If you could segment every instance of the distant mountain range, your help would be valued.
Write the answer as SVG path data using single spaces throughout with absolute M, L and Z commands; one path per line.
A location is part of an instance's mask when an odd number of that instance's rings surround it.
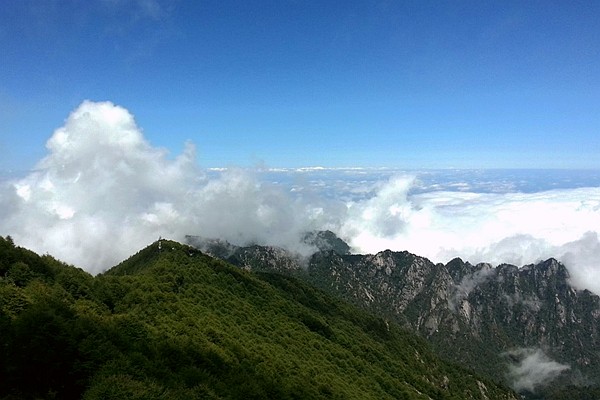
M 431 343 L 436 351 L 445 358 L 458 362 L 490 377 L 499 378 L 529 398 L 600 398 L 600 297 L 586 290 L 576 290 L 569 283 L 568 269 L 555 259 L 521 267 L 503 264 L 494 268 L 488 264 L 472 265 L 457 258 L 446 264 L 435 264 L 425 258 L 406 252 L 383 251 L 373 255 L 349 255 L 349 246 L 331 232 L 316 232 L 306 235 L 305 242 L 318 249 L 311 257 L 303 257 L 280 248 L 267 246 L 235 246 L 223 241 L 187 236 L 188 243 L 206 252 L 247 270 L 280 273 L 300 278 L 327 292 L 417 332 Z

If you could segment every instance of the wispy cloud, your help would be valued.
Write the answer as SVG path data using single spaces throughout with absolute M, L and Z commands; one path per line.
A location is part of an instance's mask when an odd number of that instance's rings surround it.
M 494 270 L 490 264 L 481 264 L 472 274 L 468 274 L 464 276 L 459 284 L 454 286 L 448 300 L 449 309 L 456 311 L 461 301 L 468 298 L 469 294 L 478 286 L 486 282 L 495 275 L 495 268 Z
M 533 392 L 552 381 L 562 373 L 571 368 L 567 365 L 564 365 L 552 360 L 540 349 L 523 348 L 506 353 L 509 363 L 509 369 L 508 378 L 513 388 L 517 391 L 525 391 Z

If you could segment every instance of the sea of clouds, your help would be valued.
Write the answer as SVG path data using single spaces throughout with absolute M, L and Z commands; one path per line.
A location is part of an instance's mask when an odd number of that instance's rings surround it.
M 203 169 L 199 167 L 193 145 L 189 143 L 182 154 L 175 156 L 150 144 L 127 110 L 111 103 L 84 101 L 47 140 L 47 154 L 27 176 L 1 181 L 0 186 L 0 235 L 11 235 L 17 244 L 41 253 L 46 253 L 95 273 L 105 270 L 161 236 L 183 241 L 187 234 L 222 238 L 237 244 L 253 243 L 279 245 L 301 252 L 311 251 L 298 241 L 304 231 L 329 228 L 346 240 L 356 252 L 375 252 L 386 249 L 406 250 L 442 263 L 458 256 L 471 262 L 527 264 L 554 256 L 568 266 L 574 285 L 600 293 L 600 189 L 599 176 L 555 173 L 562 181 L 541 183 L 535 179 L 548 171 L 530 172 L 524 177 L 515 172 L 439 171 L 405 172 L 387 169 L 367 169 L 355 168 L 335 170 L 321 168 L 287 169 Z

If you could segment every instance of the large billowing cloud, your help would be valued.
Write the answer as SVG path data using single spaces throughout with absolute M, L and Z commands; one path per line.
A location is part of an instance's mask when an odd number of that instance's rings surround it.
M 0 185 L 0 234 L 13 236 L 17 243 L 42 253 L 47 253 L 96 273 L 111 266 L 161 236 L 181 240 L 188 234 L 222 238 L 240 244 L 251 242 L 280 245 L 297 250 L 306 250 L 297 242 L 303 231 L 314 229 L 332 229 L 350 242 L 356 252 L 376 252 L 384 249 L 407 250 L 443 263 L 457 256 L 475 263 L 479 262 L 524 264 L 551 257 L 564 261 L 572 274 L 574 284 L 600 293 L 600 244 L 597 233 L 600 228 L 600 188 L 567 189 L 534 193 L 475 193 L 463 191 L 431 191 L 415 194 L 415 177 L 398 176 L 381 182 L 365 181 L 360 169 L 328 181 L 326 171 L 302 171 L 302 179 L 288 178 L 293 187 L 272 184 L 246 170 L 229 170 L 216 174 L 208 174 L 197 167 L 193 146 L 189 145 L 183 153 L 175 157 L 150 145 L 128 111 L 111 103 L 97 103 L 86 101 L 77 108 L 47 142 L 48 154 L 27 177 Z M 310 173 L 319 178 L 311 182 Z
M 208 180 L 197 167 L 193 147 L 189 145 L 184 153 L 172 160 L 164 150 L 153 148 L 145 139 L 129 111 L 109 103 L 95 103 L 86 101 L 69 116 L 64 126 L 55 131 L 47 143 L 49 154 L 39 162 L 35 171 L 25 178 L 4 187 L 0 194 L 0 225 L 4 235 L 11 235 L 19 244 L 75 264 L 95 273 L 111 266 L 161 236 L 183 241 L 185 234 L 199 234 L 211 237 L 222 237 L 236 243 L 254 241 L 284 245 L 296 241 L 300 231 L 319 218 L 319 212 L 302 206 L 294 202 L 279 189 L 260 183 L 248 172 L 239 170 L 228 171 L 218 179 Z

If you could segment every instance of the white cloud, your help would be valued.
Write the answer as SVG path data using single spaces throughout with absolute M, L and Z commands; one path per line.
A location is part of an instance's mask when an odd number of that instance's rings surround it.
M 79 265 L 94 273 L 110 267 L 160 236 L 182 240 L 187 233 L 227 239 L 235 243 L 254 241 L 261 243 L 288 244 L 298 242 L 299 233 L 322 216 L 319 212 L 286 196 L 282 190 L 257 181 L 250 171 L 228 170 L 217 179 L 208 179 L 196 166 L 194 148 L 190 145 L 183 154 L 171 161 L 166 151 L 152 147 L 144 138 L 129 111 L 108 102 L 96 103 L 85 101 L 71 114 L 63 127 L 56 130 L 47 143 L 48 155 L 39 162 L 34 172 L 10 185 L 4 185 L 0 193 L 0 228 L 6 236 L 10 234 L 21 245 L 42 253 L 47 252 L 65 261 Z
M 347 219 L 342 222 L 340 231 L 357 252 L 375 252 L 388 248 L 394 250 L 407 250 L 427 257 L 436 262 L 446 262 L 455 257 L 460 257 L 473 263 L 487 262 L 495 264 L 506 263 L 521 265 L 553 257 L 565 262 L 572 276 L 572 282 L 579 288 L 587 288 L 600 294 L 600 244 L 597 233 L 600 226 L 600 188 L 587 188 L 556 190 L 526 194 L 520 193 L 429 192 L 410 196 L 410 187 L 415 182 L 412 176 L 393 178 L 370 199 L 351 203 Z
M 552 360 L 540 349 L 522 348 L 510 352 L 506 354 L 512 362 L 509 366 L 509 370 L 508 377 L 512 387 L 517 391 L 522 391 L 526 390 L 534 393 L 536 389 L 550 382 L 566 370 L 570 368 L 568 365 L 564 365 Z
M 597 237 L 600 224 L 600 188 L 565 189 L 533 193 L 476 193 L 464 191 L 423 191 L 422 182 L 409 175 L 399 175 L 382 182 L 379 177 L 390 177 L 394 170 L 368 171 L 361 169 L 288 171 L 274 177 L 274 171 L 230 169 L 219 171 L 203 171 L 198 168 L 193 145 L 175 158 L 148 143 L 128 110 L 108 102 L 98 103 L 86 101 L 77 108 L 47 142 L 48 154 L 27 177 L 0 186 L 0 234 L 12 236 L 21 245 L 42 253 L 46 252 L 95 273 L 111 266 L 161 236 L 181 240 L 188 234 L 222 238 L 237 244 L 252 242 L 274 244 L 306 251 L 298 242 L 301 232 L 312 229 L 331 229 L 350 242 L 356 251 L 373 253 L 386 249 L 407 250 L 441 263 L 458 256 L 475 264 L 481 262 L 523 264 L 554 257 L 565 262 L 571 273 L 573 283 L 600 293 L 600 242 Z

